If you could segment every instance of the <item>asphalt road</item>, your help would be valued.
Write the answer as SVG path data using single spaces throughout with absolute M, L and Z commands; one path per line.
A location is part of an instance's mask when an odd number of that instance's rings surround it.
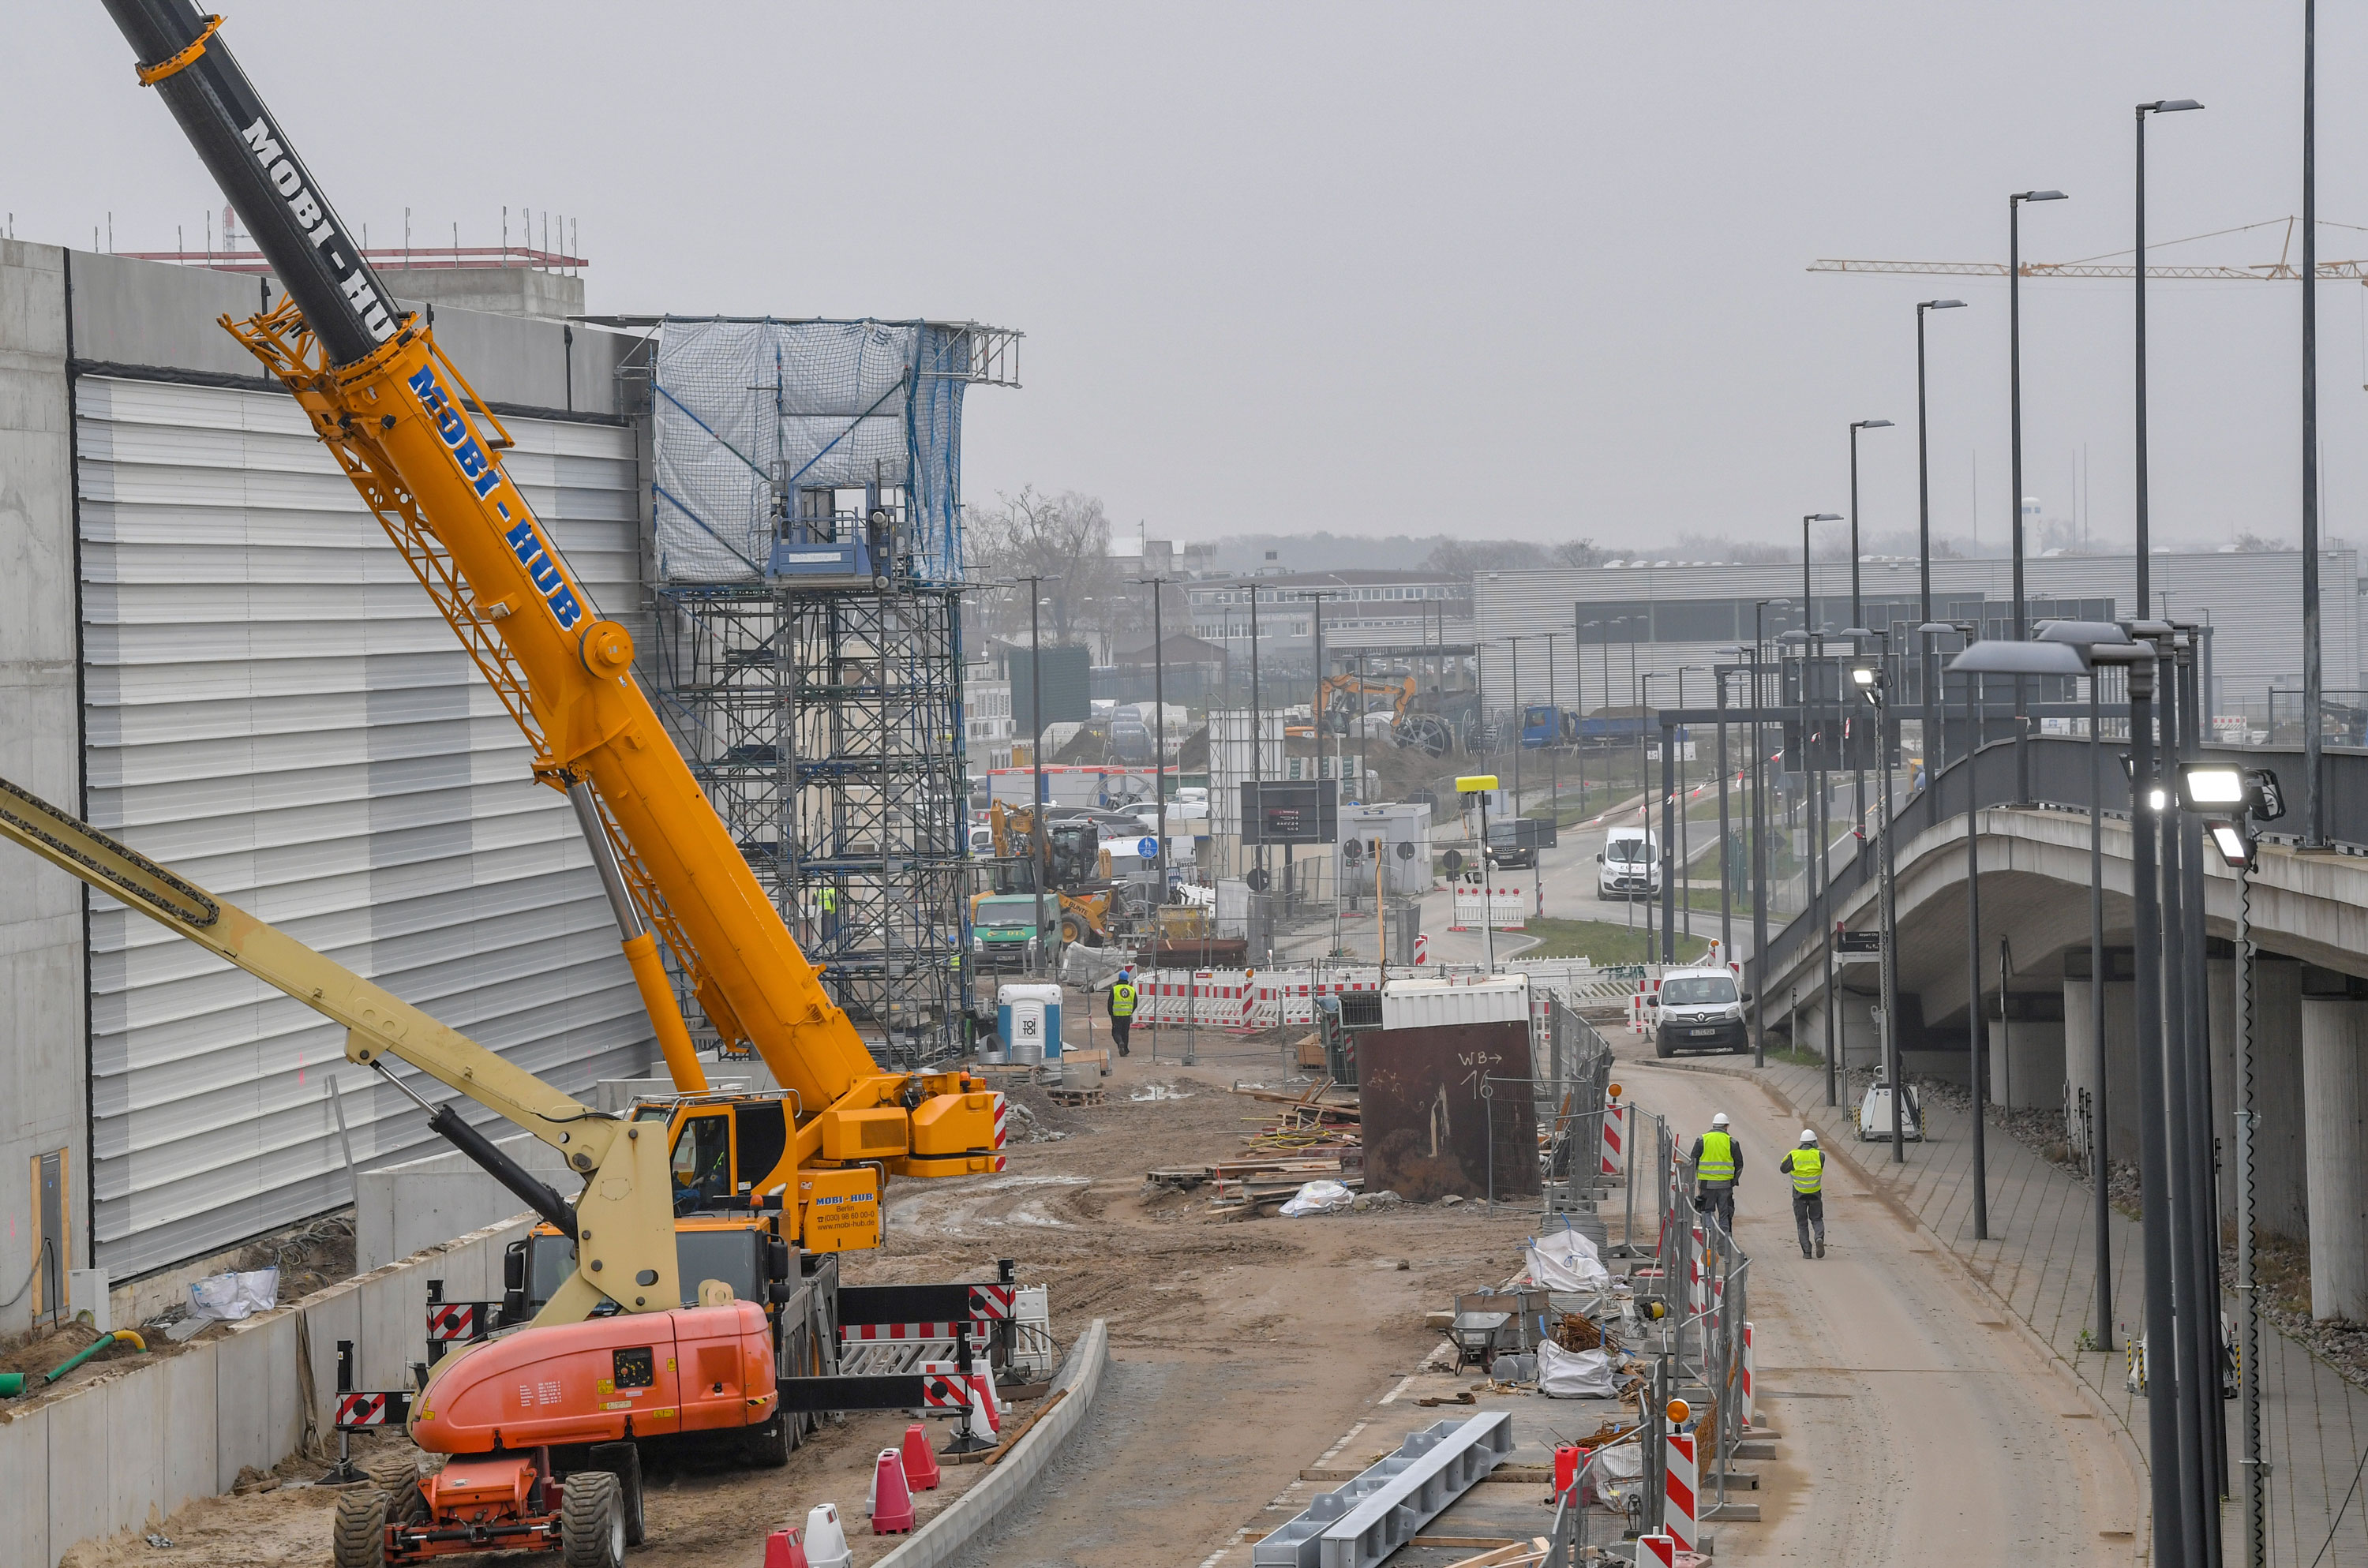
M 1719 1561 L 1949 1565 L 2070 1565 L 2135 1562 L 2139 1492 L 2123 1451 L 2078 1396 L 2070 1378 L 2049 1365 L 1909 1217 L 1874 1195 L 1857 1166 L 1858 1150 L 1827 1147 L 1827 1256 L 1804 1260 L 1795 1242 L 1788 1180 L 1773 1168 L 1800 1130 L 1758 1086 L 1741 1079 L 1640 1061 L 1621 1070 L 1628 1094 L 1640 1105 L 1668 1116 L 1689 1141 L 1718 1109 L 1731 1115 L 1746 1162 L 1737 1201 L 1736 1238 L 1749 1256 L 1760 1408 L 1782 1436 L 1778 1461 L 1760 1464 L 1762 1524 L 1723 1526 Z

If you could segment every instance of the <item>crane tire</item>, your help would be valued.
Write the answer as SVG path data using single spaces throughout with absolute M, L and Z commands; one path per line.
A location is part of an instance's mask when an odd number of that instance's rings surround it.
M 374 1487 L 362 1487 L 339 1494 L 333 1533 L 333 1562 L 336 1568 L 385 1568 L 385 1530 L 388 1510 L 388 1496 Z
M 587 1471 L 572 1473 L 564 1483 L 560 1513 L 562 1558 L 566 1568 L 622 1568 L 625 1547 L 626 1520 L 617 1477 L 608 1472 Z

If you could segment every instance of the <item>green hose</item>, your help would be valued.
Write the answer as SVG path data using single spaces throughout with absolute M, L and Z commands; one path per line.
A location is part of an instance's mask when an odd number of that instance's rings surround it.
M 137 1333 L 130 1330 L 119 1330 L 101 1337 L 45 1374 L 39 1375 L 39 1382 L 30 1382 L 31 1375 L 21 1373 L 0 1373 L 0 1398 L 18 1397 L 28 1391 L 28 1386 L 37 1387 L 58 1381 L 76 1368 L 119 1342 L 129 1343 L 143 1354 L 146 1349 L 144 1342 Z

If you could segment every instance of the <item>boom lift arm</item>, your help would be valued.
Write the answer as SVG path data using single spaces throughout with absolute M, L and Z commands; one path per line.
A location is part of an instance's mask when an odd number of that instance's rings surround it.
M 346 1057 L 398 1083 L 381 1058 L 405 1062 L 557 1148 L 586 1185 L 573 1205 L 500 1151 L 448 1107 L 431 1108 L 430 1124 L 579 1244 L 576 1271 L 534 1318 L 537 1324 L 583 1321 L 604 1297 L 630 1313 L 680 1307 L 667 1148 L 655 1125 L 636 1125 L 596 1111 L 289 936 L 1 778 L 0 835 L 347 1028 Z
M 992 1102 L 956 1075 L 883 1073 L 794 942 L 632 676 L 633 643 L 625 627 L 598 614 L 502 464 L 511 437 L 415 316 L 402 314 L 224 44 L 218 18 L 202 18 L 190 0 L 105 0 L 141 61 L 140 81 L 156 88 L 288 290 L 281 306 L 231 330 L 285 383 L 535 749 L 537 778 L 570 793 L 580 817 L 603 828 L 592 840 L 642 993 L 678 1089 L 706 1087 L 654 950 L 661 937 L 692 981 L 702 1010 L 726 1041 L 751 1043 L 799 1109 L 796 1132 L 766 1190 L 785 1185 L 801 1165 L 871 1165 L 907 1176 L 950 1176 L 997 1169 Z

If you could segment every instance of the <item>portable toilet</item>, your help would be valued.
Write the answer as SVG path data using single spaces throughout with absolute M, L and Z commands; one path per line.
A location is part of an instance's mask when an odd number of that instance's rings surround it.
M 1005 983 L 998 990 L 998 1027 L 1010 1062 L 1015 1063 L 1058 1060 L 1062 1052 L 1062 987 L 1047 983 Z

